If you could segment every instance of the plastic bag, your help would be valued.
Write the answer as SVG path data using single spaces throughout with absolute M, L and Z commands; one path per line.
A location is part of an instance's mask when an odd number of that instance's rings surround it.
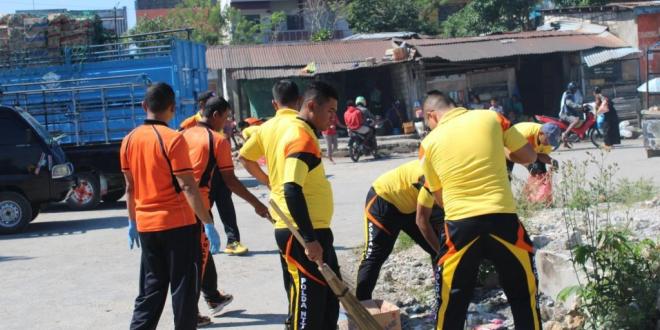
M 605 119 L 604 114 L 598 114 L 596 122 L 597 128 L 601 129 L 603 124 L 605 121 Z
M 552 184 L 552 179 L 551 172 L 535 175 L 530 175 L 524 189 L 528 201 L 532 203 L 539 203 L 549 205 L 553 203 Z

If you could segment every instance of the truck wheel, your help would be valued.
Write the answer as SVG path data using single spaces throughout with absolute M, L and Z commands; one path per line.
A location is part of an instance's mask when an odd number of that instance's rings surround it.
M 36 219 L 40 212 L 40 205 L 34 204 L 32 204 L 31 207 L 32 212 L 32 216 L 30 222 L 34 221 Z
M 124 196 L 125 192 L 124 190 L 116 190 L 118 191 L 109 192 L 105 195 L 102 198 L 103 202 L 108 203 L 114 203 L 116 202 Z
M 13 192 L 0 192 L 0 234 L 10 234 L 20 232 L 25 228 L 32 218 L 32 210 L 29 202 L 23 195 Z
M 101 199 L 100 196 L 100 182 L 97 175 L 90 173 L 81 173 L 77 175 L 78 183 L 73 189 L 66 201 L 67 205 L 73 210 L 79 211 L 92 209 L 98 205 Z

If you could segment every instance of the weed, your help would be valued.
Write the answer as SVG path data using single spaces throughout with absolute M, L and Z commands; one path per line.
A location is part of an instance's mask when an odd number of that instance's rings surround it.
M 398 252 L 407 250 L 411 248 L 416 244 L 412 238 L 402 231 L 398 238 L 397 242 L 395 246 L 395 252 Z
M 631 203 L 653 194 L 656 188 L 640 180 L 633 182 L 622 180 L 616 185 L 613 178 L 618 169 L 617 164 L 606 164 L 605 157 L 601 152 L 601 156 L 590 154 L 588 160 L 581 162 L 565 162 L 562 167 L 562 180 L 559 186 L 559 196 L 562 209 L 562 218 L 567 230 L 568 238 L 577 236 L 582 238 L 571 252 L 573 267 L 581 280 L 578 286 L 566 288 L 559 294 L 558 299 L 563 300 L 573 293 L 577 294 L 581 302 L 579 309 L 586 317 L 586 327 L 593 329 L 650 329 L 657 318 L 656 303 L 660 280 L 660 245 L 650 240 L 637 241 L 629 231 L 614 227 L 610 212 L 612 203 Z

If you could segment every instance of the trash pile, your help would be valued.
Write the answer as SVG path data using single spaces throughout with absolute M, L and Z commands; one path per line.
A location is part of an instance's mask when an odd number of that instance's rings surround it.
M 10 52 L 14 53 L 21 52 L 36 56 L 51 53 L 59 53 L 61 47 L 93 44 L 102 40 L 103 31 L 100 18 L 96 15 L 88 16 L 72 16 L 64 14 L 51 14 L 46 17 L 39 17 L 23 14 L 8 14 L 0 17 L 0 56 L 7 56 Z

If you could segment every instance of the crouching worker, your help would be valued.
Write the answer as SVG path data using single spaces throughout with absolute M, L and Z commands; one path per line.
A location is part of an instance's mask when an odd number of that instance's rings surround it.
M 440 248 L 440 240 L 437 233 L 431 226 L 429 219 L 437 224 L 442 222 L 444 216 L 442 211 L 436 204 L 433 196 L 428 189 L 424 188 L 424 178 L 421 167 L 418 161 L 414 160 L 384 174 L 375 181 L 367 196 L 365 211 L 365 231 L 366 239 L 363 258 L 359 267 L 356 291 L 356 297 L 360 300 L 370 300 L 382 266 L 391 253 L 401 230 L 407 234 L 432 257 L 436 256 Z M 435 212 L 434 217 L 431 216 L 434 205 L 439 212 Z M 416 225 L 418 216 L 421 216 L 420 227 Z
M 244 187 L 235 175 L 230 143 L 218 130 L 224 126 L 230 112 L 229 103 L 221 97 L 214 96 L 209 99 L 200 113 L 201 117 L 197 122 L 196 126 L 187 129 L 182 133 L 189 146 L 193 172 L 204 202 L 207 213 L 211 213 L 211 208 L 209 194 L 213 175 L 218 171 L 230 189 L 253 206 L 258 216 L 268 217 L 268 208 Z M 207 251 L 203 251 L 203 278 L 201 288 L 205 300 L 213 316 L 218 316 L 223 308 L 233 300 L 233 295 L 219 293 L 217 286 L 217 273 L 213 258 Z M 206 325 L 211 322 L 207 317 L 200 316 L 198 326 Z M 226 207 L 226 205 L 219 205 L 219 207 Z
M 555 170 L 558 166 L 558 162 L 549 155 L 553 149 L 559 147 L 561 140 L 561 130 L 556 124 L 550 123 L 542 124 L 529 122 L 514 124 L 512 128 L 516 130 L 525 138 L 537 154 L 537 160 L 530 164 L 525 165 L 532 176 L 547 173 L 546 165 L 550 165 Z M 507 168 L 510 178 L 516 159 L 507 149 Z

